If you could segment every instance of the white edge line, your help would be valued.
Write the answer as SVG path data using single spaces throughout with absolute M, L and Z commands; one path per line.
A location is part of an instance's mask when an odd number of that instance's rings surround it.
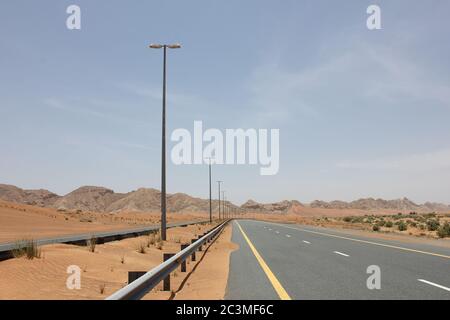
M 434 283 L 423 279 L 417 279 L 418 281 L 434 286 L 439 288 L 450 292 L 450 288 Z
M 349 255 L 343 253 L 338 251 L 334 251 L 334 253 L 347 257 L 349 257 Z
M 303 242 L 307 244 L 312 244 L 308 241 L 303 240 Z

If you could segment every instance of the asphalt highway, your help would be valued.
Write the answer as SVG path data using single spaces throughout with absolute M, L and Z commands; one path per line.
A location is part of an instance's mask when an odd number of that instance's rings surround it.
M 319 299 L 443 299 L 450 300 L 450 249 L 438 246 L 398 241 L 390 241 L 351 235 L 344 232 L 306 226 L 273 223 L 249 220 L 233 221 L 233 230 L 232 241 L 238 244 L 240 248 L 231 254 L 229 277 L 225 299 L 294 299 L 298 300 Z

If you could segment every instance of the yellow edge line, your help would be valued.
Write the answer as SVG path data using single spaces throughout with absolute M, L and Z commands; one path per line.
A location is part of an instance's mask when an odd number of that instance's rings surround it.
M 291 227 L 280 224 L 274 223 L 270 223 L 269 221 L 269 224 L 273 224 L 281 226 L 287 228 L 299 231 L 307 232 L 331 237 L 343 239 L 358 242 L 364 243 L 381 246 L 395 249 L 407 251 L 424 254 L 429 255 L 450 259 L 450 256 L 424 251 L 418 250 L 402 247 L 391 245 L 380 243 L 364 240 L 335 235 L 309 230 Z
M 258 252 L 240 225 L 237 221 L 235 221 L 253 253 L 275 290 L 279 296 L 281 300 L 292 300 L 288 293 L 286 291 L 273 273 L 264 260 Z

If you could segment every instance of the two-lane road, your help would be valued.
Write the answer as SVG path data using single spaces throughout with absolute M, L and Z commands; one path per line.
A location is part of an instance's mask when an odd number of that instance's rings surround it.
M 402 299 L 450 299 L 450 249 L 422 244 L 415 244 L 366 238 L 315 227 L 273 223 L 247 220 L 233 221 L 233 236 L 232 241 L 239 244 L 240 248 L 231 254 L 229 278 L 225 299 Z M 381 289 L 368 289 L 367 280 L 373 274 L 367 272 L 370 265 L 380 269 Z

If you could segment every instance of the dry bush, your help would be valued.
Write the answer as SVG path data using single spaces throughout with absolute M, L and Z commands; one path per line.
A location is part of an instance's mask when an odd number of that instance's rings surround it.
M 125 258 L 123 254 L 121 257 L 121 264 L 124 264 L 125 262 Z
M 97 240 L 93 235 L 91 238 L 92 239 L 87 240 L 87 246 L 89 251 L 91 252 L 95 252 L 95 251 Z
M 138 244 L 137 252 L 143 254 L 147 253 L 146 252 L 146 244 L 142 242 Z
M 151 234 L 147 237 L 147 247 L 149 247 L 155 244 L 155 236 L 153 233 Z
M 99 290 L 100 294 L 101 294 L 103 295 L 105 291 L 106 285 L 103 283 L 99 285 Z
M 439 238 L 441 238 L 450 237 L 450 225 L 449 223 L 445 223 L 445 224 L 439 227 L 437 231 L 437 234 Z
M 31 240 L 21 240 L 16 242 L 15 247 L 12 251 L 14 257 L 17 258 L 24 256 L 25 256 L 30 260 L 41 257 L 41 250 L 39 249 L 37 244 L 35 240 L 29 239 Z
M 163 246 L 163 242 L 161 241 L 159 241 L 157 242 L 155 247 L 159 250 L 162 250 Z
M 173 240 L 174 242 L 178 244 L 181 243 L 181 238 L 179 237 L 175 237 Z

